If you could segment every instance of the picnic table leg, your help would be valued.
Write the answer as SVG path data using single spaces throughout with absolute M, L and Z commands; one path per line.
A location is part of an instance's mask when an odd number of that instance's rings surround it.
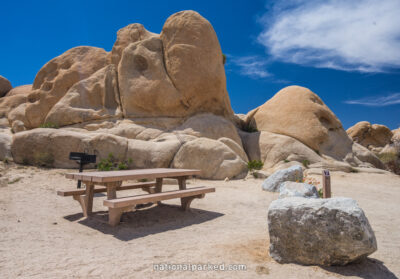
M 195 198 L 193 197 L 189 197 L 185 198 L 181 198 L 181 208 L 184 210 L 188 210 L 192 201 Z M 186 188 L 186 177 L 179 177 L 178 179 L 179 189 L 181 190 L 185 190 Z
M 111 226 L 115 226 L 119 224 L 122 216 L 123 212 L 127 210 L 129 208 L 109 208 L 109 213 L 108 217 L 109 219 L 109 223 Z M 111 182 L 106 184 L 107 190 L 107 199 L 115 199 L 117 196 L 116 191 L 117 193 L 117 188 L 121 186 L 122 185 L 122 181 L 118 182 Z
M 107 183 L 106 188 L 107 186 L 107 199 L 115 199 L 117 197 L 116 192 L 117 192 L 117 188 L 121 186 L 122 182 L 109 182 L 111 183 Z
M 84 202 L 84 207 L 85 207 L 83 211 L 84 216 L 87 217 L 91 215 L 92 213 L 93 202 L 94 188 L 94 184 L 90 182 L 87 182 L 85 183 L 86 187 L 86 192 L 84 198 L 83 196 Z
M 181 190 L 185 190 L 186 188 L 186 179 L 188 178 L 184 177 L 179 177 L 178 179 L 179 189 Z
M 115 226 L 119 224 L 121 220 L 121 217 L 123 213 L 126 209 L 124 208 L 109 208 L 109 223 L 111 226 Z
M 163 178 L 156 178 L 155 194 L 156 193 L 160 193 L 162 192 L 162 188 Z M 157 205 L 162 205 L 161 201 L 159 201 L 158 200 Z
M 86 211 L 86 207 L 84 197 L 84 195 L 73 195 L 73 199 L 77 201 L 80 205 L 83 213 Z
M 205 196 L 205 194 L 201 194 L 201 195 L 194 196 L 181 198 L 181 210 L 182 208 L 185 212 L 186 211 L 190 210 L 190 206 L 192 201 L 196 198 L 204 198 Z

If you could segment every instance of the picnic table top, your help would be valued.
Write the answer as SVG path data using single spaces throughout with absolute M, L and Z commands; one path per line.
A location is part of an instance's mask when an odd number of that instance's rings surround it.
M 127 180 L 140 179 L 149 179 L 162 178 L 175 177 L 186 176 L 199 175 L 202 171 L 195 169 L 184 169 L 162 168 L 154 168 L 152 169 L 140 169 L 130 170 L 108 171 L 103 171 L 85 172 L 67 173 L 66 178 L 90 182 L 114 182 Z

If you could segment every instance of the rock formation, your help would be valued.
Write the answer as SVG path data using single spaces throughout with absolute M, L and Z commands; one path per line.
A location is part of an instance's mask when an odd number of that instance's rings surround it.
M 301 164 L 314 168 L 326 168 L 334 170 L 351 171 L 353 167 L 371 167 L 384 168 L 383 163 L 371 152 L 356 146 L 343 128 L 341 122 L 316 94 L 305 88 L 298 86 L 290 86 L 281 90 L 272 98 L 263 105 L 251 111 L 245 116 L 236 116 L 235 120 L 238 126 L 246 130 L 259 131 L 251 133 L 241 132 L 242 141 L 250 160 L 260 160 L 264 162 L 264 167 L 272 171 L 286 167 L 290 164 Z
M 264 164 L 263 175 L 295 165 L 351 171 L 353 167 L 383 167 L 381 161 L 367 149 L 352 142 L 343 129 L 340 122 L 318 96 L 305 88 L 293 86 L 281 90 L 269 101 L 246 115 L 233 115 L 227 91 L 222 52 L 217 36 L 211 24 L 195 11 L 183 11 L 170 16 L 166 21 L 160 34 L 151 33 L 140 24 L 131 24 L 119 30 L 111 53 L 96 47 L 81 46 L 69 50 L 45 64 L 38 73 L 32 86 L 15 87 L 0 99 L 0 126 L 15 133 L 11 141 L 4 145 L 4 155 L 10 148 L 15 162 L 66 168 L 76 167 L 75 163 L 69 161 L 68 155 L 70 151 L 97 150 L 100 159 L 107 157 L 109 152 L 123 159 L 132 158 L 131 168 L 172 167 L 201 169 L 203 178 L 221 179 L 245 177 L 248 160 L 261 160 Z M 249 134 L 249 127 L 257 128 L 259 132 Z M 37 129 L 40 127 L 53 127 L 61 129 Z
M 8 118 L 11 124 L 18 119 L 23 122 L 26 128 L 30 129 L 38 127 L 45 122 L 45 118 L 51 109 L 67 92 L 73 85 L 82 80 L 87 78 L 98 70 L 107 65 L 107 52 L 102 49 L 93 47 L 82 46 L 71 49 L 48 62 L 37 74 L 32 87 L 32 91 L 28 96 L 28 102 L 21 105 L 9 113 Z
M 349 128 L 347 132 L 352 139 L 356 142 L 354 145 L 355 146 L 359 143 L 357 149 L 359 150 L 361 146 L 370 150 L 379 158 L 382 163 L 383 168 L 385 168 L 397 174 L 400 174 L 400 144 L 399 129 L 391 131 L 388 127 L 378 124 L 371 124 L 366 121 L 362 121 Z M 370 161 L 371 157 L 367 160 Z
M 104 119 L 121 118 L 122 114 L 118 90 L 117 72 L 114 65 L 109 65 L 94 73 L 88 78 L 74 84 L 53 108 L 49 112 L 45 119 L 45 123 L 53 123 L 59 126 L 65 126 L 78 123 L 87 122 Z
M 117 39 L 114 44 L 110 54 L 111 56 L 111 61 L 117 68 L 120 61 L 122 54 L 123 50 L 131 43 L 132 43 L 147 39 L 158 35 L 150 32 L 146 30 L 142 24 L 134 23 L 120 29 L 117 33 Z
M 392 140 L 393 142 L 397 142 L 400 143 L 400 128 L 393 130 L 392 131 L 393 135 Z
M 348 136 L 343 128 L 341 123 L 333 113 L 322 101 L 315 93 L 306 88 L 298 86 L 289 86 L 279 91 L 276 95 L 261 106 L 248 113 L 248 120 L 250 126 L 262 131 L 267 131 L 292 137 L 303 143 L 316 152 L 326 155 L 338 160 L 344 159 L 347 154 L 351 152 L 352 141 Z
M 27 96 L 31 93 L 32 87 L 32 85 L 22 85 L 24 86 L 19 86 L 12 89 L 6 94 L 6 96 L 0 99 L 0 118 L 5 117 L 7 117 L 9 112 L 20 105 L 26 103 L 27 101 Z
M 118 69 L 121 100 L 125 117 L 141 117 L 173 116 L 182 117 L 186 114 L 180 110 L 182 106 L 180 102 L 181 98 L 180 94 L 174 86 L 169 77 L 164 65 L 162 41 L 158 37 L 154 37 L 131 44 L 124 49 Z
M 5 78 L 2 76 L 0 76 L 0 98 L 6 95 L 12 88 L 10 81 Z
M 173 84 L 182 96 L 182 108 L 190 114 L 197 112 L 210 112 L 219 115 L 229 117 L 233 115 L 228 94 L 226 88 L 226 81 L 222 53 L 218 39 L 214 30 L 211 24 L 197 13 L 190 11 L 183 11 L 170 16 L 165 23 L 161 34 L 161 38 L 163 42 L 165 66 Z
M 366 121 L 363 121 L 356 124 L 348 129 L 347 130 L 348 135 L 356 142 L 368 148 L 379 147 L 383 147 L 388 144 L 390 144 L 393 136 L 393 132 L 387 127 L 383 125 L 376 124 L 372 124 Z
M 203 173 L 207 173 L 209 178 L 215 179 L 236 178 L 243 178 L 247 173 L 247 165 L 245 161 L 229 147 L 222 142 L 204 138 L 199 138 L 188 142 L 183 145 L 175 156 L 171 167 L 180 168 L 201 169 Z
M 243 142 L 244 148 L 250 160 L 259 160 L 263 162 L 265 169 L 271 169 L 286 162 L 298 162 L 300 165 L 305 159 L 311 164 L 319 162 L 323 159 L 309 147 L 297 140 L 291 137 L 287 136 L 264 131 L 251 133 L 240 132 L 241 137 Z

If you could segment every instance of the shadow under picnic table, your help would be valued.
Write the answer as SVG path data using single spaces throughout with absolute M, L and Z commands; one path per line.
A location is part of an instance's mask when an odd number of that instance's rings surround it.
M 184 211 L 180 210 L 180 206 L 165 204 L 145 208 L 130 212 L 127 212 L 122 215 L 121 223 L 115 227 L 111 227 L 108 223 L 108 211 L 102 211 L 94 212 L 92 217 L 80 220 L 84 215 L 81 213 L 65 216 L 64 218 L 72 222 L 77 220 L 81 224 L 97 230 L 106 234 L 110 234 L 119 240 L 126 241 L 143 237 L 150 235 L 178 229 L 196 224 L 200 224 L 214 219 L 223 216 L 224 214 L 216 212 L 192 208 L 188 211 Z

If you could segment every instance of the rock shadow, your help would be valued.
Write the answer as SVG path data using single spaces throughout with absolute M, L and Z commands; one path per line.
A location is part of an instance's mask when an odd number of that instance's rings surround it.
M 355 276 L 360 278 L 369 279 L 374 279 L 378 278 L 383 279 L 398 279 L 398 277 L 393 273 L 385 266 L 383 262 L 376 259 L 371 258 L 367 258 L 357 263 L 353 263 L 345 266 L 340 266 L 320 267 L 323 269 L 330 272 L 339 274 L 343 276 Z

